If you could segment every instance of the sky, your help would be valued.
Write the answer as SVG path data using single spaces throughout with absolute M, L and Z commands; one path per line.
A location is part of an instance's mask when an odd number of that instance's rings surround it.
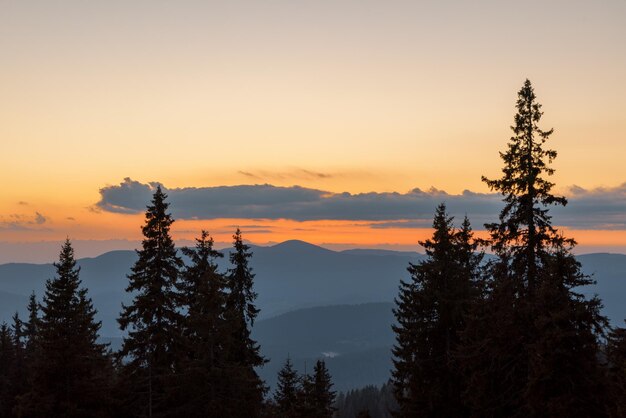
M 556 190 L 571 199 L 567 208 L 554 211 L 554 222 L 579 241 L 579 251 L 626 251 L 626 42 L 626 1 L 373 1 L 369 0 L 267 1 L 57 1 L 0 0 L 0 262 L 51 259 L 52 249 L 67 236 L 76 241 L 78 256 L 91 256 L 110 249 L 132 247 L 141 239 L 142 212 L 156 183 L 162 185 L 171 197 L 175 240 L 189 243 L 204 227 L 224 246 L 238 225 L 250 242 L 267 245 L 289 239 L 300 239 L 332 248 L 364 247 L 414 249 L 430 232 L 430 220 L 438 202 L 446 201 L 457 218 L 467 215 L 480 233 L 482 223 L 497 218 L 499 201 L 481 181 L 481 176 L 499 177 L 500 155 L 510 137 L 516 92 L 529 77 L 545 113 L 541 126 L 556 129 L 548 144 L 560 154 L 554 164 Z

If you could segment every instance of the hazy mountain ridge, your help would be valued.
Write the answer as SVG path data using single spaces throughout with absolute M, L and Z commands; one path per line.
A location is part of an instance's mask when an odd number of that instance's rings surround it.
M 326 356 L 328 366 L 339 390 L 381 383 L 387 379 L 391 367 L 390 348 L 394 340 L 391 329 L 393 300 L 397 293 L 399 280 L 409 278 L 406 269 L 409 262 L 417 262 L 425 256 L 417 253 L 382 250 L 350 250 L 337 252 L 300 241 L 289 241 L 270 247 L 253 247 L 252 266 L 256 275 L 255 283 L 261 315 L 252 332 L 261 345 L 263 354 L 271 360 L 259 373 L 270 384 L 274 384 L 276 373 L 289 354 L 300 371 L 312 365 L 315 359 Z M 85 258 L 78 261 L 84 286 L 88 288 L 103 325 L 101 335 L 109 338 L 114 349 L 119 343 L 120 334 L 116 321 L 123 303 L 131 299 L 125 291 L 128 282 L 126 276 L 136 259 L 135 251 L 112 251 L 95 258 Z M 585 294 L 599 294 L 605 304 L 605 311 L 616 325 L 626 318 L 626 304 L 622 303 L 626 290 L 626 255 L 598 253 L 578 256 L 586 274 L 595 273 L 596 285 L 584 290 Z M 0 320 L 9 321 L 16 309 L 24 315 L 28 296 L 33 289 L 40 299 L 46 280 L 55 274 L 52 264 L 13 263 L 0 265 Z M 219 263 L 222 272 L 229 266 L 225 256 Z
M 324 358 L 333 378 L 337 390 L 348 390 L 370 384 L 379 385 L 388 380 L 392 364 L 390 350 L 395 338 L 391 326 L 394 321 L 392 310 L 393 304 L 388 302 L 353 305 L 338 305 L 301 309 L 256 322 L 253 328 L 253 338 L 259 342 L 263 356 L 270 361 L 258 370 L 260 375 L 272 388 L 276 382 L 277 373 L 289 355 L 299 373 L 310 372 L 317 359 Z M 121 338 L 105 338 L 113 350 L 121 348 Z
M 408 278 L 407 267 L 409 262 L 417 262 L 425 256 L 417 253 L 382 250 L 349 250 L 337 252 L 300 241 L 293 240 L 269 247 L 253 246 L 252 266 L 256 274 L 255 289 L 258 293 L 258 305 L 261 310 L 260 320 L 298 309 L 319 306 L 393 301 L 397 293 L 399 281 Z M 122 302 L 131 300 L 125 291 L 128 282 L 126 276 L 136 259 L 135 251 L 111 251 L 98 257 L 79 259 L 78 264 L 81 268 L 81 278 L 93 300 L 103 324 L 102 335 L 118 336 L 116 319 Z M 620 323 L 626 316 L 626 308 L 620 297 L 626 293 L 626 255 L 618 254 L 597 253 L 578 256 L 586 273 L 594 274 L 598 284 L 582 291 L 586 294 L 598 293 L 605 303 L 605 311 L 615 323 Z M 18 306 L 24 306 L 19 297 L 26 297 L 33 291 L 41 298 L 46 280 L 55 274 L 52 264 L 9 263 L 0 265 L 0 293 L 11 293 L 19 296 L 14 298 L 4 295 L 11 303 L 0 305 L 0 319 L 8 320 Z M 229 267 L 228 259 L 224 257 L 218 261 L 222 271 Z

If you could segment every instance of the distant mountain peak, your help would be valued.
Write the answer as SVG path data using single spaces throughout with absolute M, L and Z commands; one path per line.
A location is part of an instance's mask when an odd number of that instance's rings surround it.
M 300 240 L 288 240 L 272 246 L 270 248 L 283 250 L 294 251 L 306 251 L 329 252 L 334 253 L 334 251 Z

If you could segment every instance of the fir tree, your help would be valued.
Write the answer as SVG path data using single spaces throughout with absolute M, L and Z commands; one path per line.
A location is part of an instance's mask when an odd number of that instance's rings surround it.
M 284 365 L 278 374 L 277 386 L 274 395 L 274 400 L 278 416 L 286 418 L 298 418 L 299 416 L 298 406 L 300 394 L 300 377 L 294 368 L 290 358 L 288 357 Z
M 600 314 L 601 304 L 597 296 L 587 300 L 582 294 L 575 290 L 592 283 L 589 277 L 581 273 L 581 265 L 575 258 L 568 247 L 559 247 L 557 241 L 557 247 L 540 273 L 536 299 L 531 308 L 534 316 L 532 340 L 529 346 L 529 374 L 524 396 L 528 415 L 538 417 L 547 415 L 557 417 L 566 417 L 581 413 L 599 417 L 604 415 L 607 401 L 603 370 L 598 359 L 600 348 L 598 337 L 607 325 L 606 319 Z
M 14 339 L 14 343 L 17 350 L 23 350 L 24 346 L 24 323 L 20 318 L 18 312 L 15 312 L 12 318 L 13 322 L 12 327 L 12 331 Z
M 184 271 L 181 278 L 181 293 L 184 303 L 187 307 L 187 314 L 185 318 L 183 338 L 186 356 L 183 365 L 182 391 L 183 405 L 178 411 L 186 416 L 227 416 L 223 408 L 223 382 L 228 379 L 223 343 L 227 337 L 224 316 L 226 295 L 225 290 L 226 282 L 222 275 L 218 273 L 215 260 L 224 255 L 213 249 L 213 240 L 206 231 L 202 231 L 200 239 L 196 239 L 196 248 L 183 248 L 183 252 L 192 262 Z
M 314 368 L 312 394 L 312 400 L 316 418 L 332 418 L 335 411 L 334 405 L 336 396 L 336 392 L 332 390 L 333 383 L 329 372 L 323 360 L 317 360 Z
M 530 81 L 526 80 L 518 95 L 515 123 L 511 128 L 514 134 L 509 143 L 507 151 L 500 154 L 504 164 L 502 171 L 503 175 L 500 179 L 490 180 L 483 176 L 483 181 L 493 190 L 497 191 L 504 196 L 505 206 L 500 213 L 499 222 L 486 225 L 491 234 L 491 242 L 494 252 L 500 256 L 505 257 L 509 268 L 515 273 L 517 290 L 522 295 L 531 295 L 536 291 L 540 269 L 547 263 L 547 259 L 561 240 L 551 222 L 551 217 L 548 213 L 548 205 L 567 205 L 565 197 L 552 195 L 553 184 L 543 176 L 551 176 L 555 170 L 548 165 L 557 157 L 556 151 L 544 149 L 544 144 L 553 132 L 541 130 L 538 125 L 543 113 L 536 97 Z M 573 240 L 567 240 L 565 244 L 573 244 Z
M 33 292 L 30 296 L 27 308 L 28 312 L 28 321 L 24 325 L 25 348 L 27 357 L 31 357 L 36 347 L 36 341 L 40 325 L 40 320 L 39 313 L 40 307 Z
M 23 365 L 19 372 L 19 376 L 16 380 L 21 383 L 21 388 L 17 389 L 16 404 L 14 411 L 16 416 L 28 416 L 32 403 L 30 397 L 33 395 L 32 388 L 35 377 L 34 374 L 39 347 L 38 342 L 38 335 L 40 327 L 40 307 L 33 291 L 29 298 L 29 302 L 27 306 L 28 314 L 28 321 L 24 322 L 20 320 L 20 332 L 22 335 L 22 359 Z
M 554 184 L 546 179 L 555 172 L 549 165 L 556 157 L 556 151 L 545 149 L 544 144 L 553 131 L 544 131 L 537 126 L 543 114 L 530 82 L 526 80 L 518 95 L 513 135 L 505 152 L 500 154 L 504 164 L 502 178 L 493 180 L 483 178 L 489 187 L 503 195 L 505 204 L 498 222 L 486 225 L 491 235 L 491 247 L 498 258 L 490 267 L 491 282 L 484 306 L 474 322 L 468 326 L 464 348 L 467 377 L 467 400 L 473 406 L 475 416 L 598 416 L 600 403 L 597 354 L 598 348 L 596 333 L 602 329 L 605 319 L 599 315 L 599 300 L 587 300 L 573 291 L 574 287 L 590 284 L 591 280 L 580 273 L 580 267 L 569 250 L 575 245 L 573 240 L 562 237 L 552 225 L 548 207 L 552 205 L 565 205 L 568 200 L 551 192 Z M 581 373 L 588 375 L 581 379 Z
M 354 418 L 359 416 L 359 414 L 373 418 L 391 418 L 393 412 L 397 411 L 398 407 L 394 397 L 392 384 L 388 383 L 379 388 L 370 385 L 360 389 L 351 390 L 346 393 L 339 393 L 335 406 L 337 410 L 335 414 L 336 418 Z
M 608 365 L 608 381 L 610 392 L 609 415 L 613 418 L 622 417 L 626 416 L 626 328 L 615 328 L 610 332 L 607 344 L 606 352 Z
M 254 304 L 257 295 L 253 289 L 253 281 L 255 276 L 252 272 L 249 262 L 252 256 L 249 246 L 244 243 L 240 229 L 238 227 L 233 238 L 233 250 L 229 257 L 231 265 L 228 276 L 228 286 L 230 291 L 228 299 L 229 308 L 231 309 L 244 319 L 246 323 L 252 327 L 259 311 Z
M 317 418 L 318 411 L 315 399 L 315 385 L 313 377 L 306 372 L 306 362 L 305 364 L 305 372 L 299 378 L 300 383 L 298 393 L 297 391 L 296 412 L 296 416 L 299 418 Z
M 253 283 L 254 275 L 249 264 L 252 254 L 249 246 L 243 243 L 241 232 L 238 228 L 233 238 L 233 249 L 229 256 L 231 265 L 227 275 L 227 291 L 225 315 L 226 326 L 229 332 L 225 340 L 226 361 L 230 370 L 228 382 L 225 389 L 227 396 L 226 402 L 230 408 L 229 417 L 256 417 L 260 414 L 266 389 L 255 368 L 263 365 L 267 361 L 260 355 L 260 347 L 251 337 L 251 332 L 250 328 L 259 312 L 253 303 L 257 296 L 253 289 Z
M 173 377 L 180 350 L 181 337 L 180 326 L 182 319 L 179 309 L 181 304 L 180 296 L 177 290 L 179 270 L 184 265 L 177 253 L 169 230 L 174 221 L 167 211 L 169 204 L 165 201 L 167 197 L 158 185 L 145 215 L 145 223 L 142 229 L 143 234 L 142 249 L 137 251 L 138 259 L 132 268 L 126 291 L 135 294 L 132 303 L 124 307 L 118 321 L 122 330 L 129 333 L 124 339 L 120 355 L 124 359 L 123 384 L 129 396 L 128 409 L 140 416 L 167 415 L 173 411 Z
M 95 320 L 95 310 L 85 288 L 82 288 L 71 242 L 67 239 L 61 250 L 59 261 L 55 263 L 56 277 L 47 281 L 42 307 L 43 315 L 36 330 L 32 391 L 27 398 L 27 404 L 23 406 L 28 415 L 46 417 L 95 417 L 104 416 L 107 412 L 110 363 L 105 344 L 98 344 L 98 334 L 101 324 Z M 36 309 L 33 305 L 31 312 L 31 320 L 27 328 L 33 328 L 36 316 Z
M 16 370 L 16 351 L 15 338 L 9 326 L 3 322 L 0 326 L 0 416 L 5 417 L 11 416 L 15 401 L 16 394 L 13 386 Z
M 445 205 L 441 204 L 437 209 L 433 224 L 435 230 L 432 239 L 419 243 L 425 248 L 427 259 L 419 264 L 410 266 L 411 282 L 401 282 L 400 293 L 396 301 L 397 307 L 394 311 L 398 324 L 393 326 L 397 342 L 393 349 L 394 361 L 393 380 L 396 397 L 400 408 L 396 415 L 400 417 L 425 416 L 465 416 L 468 412 L 462 400 L 461 374 L 455 356 L 465 325 L 467 315 L 474 299 L 478 297 L 477 270 L 481 255 L 476 253 L 476 247 L 469 222 L 466 218 L 462 230 L 456 231 L 452 224 L 452 218 L 447 215 Z
M 12 316 L 13 322 L 11 332 L 13 336 L 13 343 L 15 355 L 14 362 L 14 366 L 12 369 L 11 377 L 12 397 L 11 395 L 12 410 L 14 410 L 18 403 L 20 395 L 27 392 L 28 388 L 29 367 L 26 358 L 24 335 L 24 323 L 19 317 L 18 311 Z

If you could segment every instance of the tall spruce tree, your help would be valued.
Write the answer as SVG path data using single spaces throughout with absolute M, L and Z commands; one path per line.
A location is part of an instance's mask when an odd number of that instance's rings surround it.
M 213 248 L 213 241 L 208 232 L 202 230 L 201 237 L 197 239 L 195 248 L 182 248 L 183 253 L 190 259 L 190 265 L 184 269 L 180 282 L 181 293 L 187 312 L 184 322 L 183 335 L 185 358 L 182 364 L 182 376 L 179 380 L 182 391 L 180 413 L 186 416 L 227 416 L 223 406 L 223 383 L 228 377 L 223 346 L 226 337 L 227 339 L 224 314 L 226 299 L 226 280 L 217 270 L 216 259 L 224 256 Z
M 323 360 L 317 360 L 314 369 L 311 395 L 313 407 L 315 412 L 314 416 L 317 418 L 332 418 L 336 409 L 334 406 L 336 396 L 336 392 L 332 390 L 333 385 L 331 376 Z
M 40 307 L 37 301 L 34 291 L 30 296 L 27 308 L 28 312 L 28 321 L 24 323 L 25 348 L 27 357 L 32 356 L 33 353 L 36 347 L 36 341 L 40 325 Z
M 13 342 L 15 353 L 14 367 L 12 368 L 11 379 L 12 397 L 11 395 L 12 410 L 14 415 L 18 415 L 15 407 L 18 405 L 19 400 L 19 396 L 27 392 L 28 391 L 29 373 L 26 357 L 24 335 L 24 324 L 17 311 L 12 317 L 13 323 L 11 327 L 11 331 L 13 336 Z
M 501 178 L 493 180 L 482 177 L 489 187 L 503 195 L 505 204 L 498 222 L 486 225 L 491 235 L 491 246 L 498 259 L 490 265 L 491 282 L 485 302 L 466 332 L 464 345 L 467 382 L 467 398 L 476 416 L 601 416 L 600 397 L 597 333 L 606 322 L 599 312 L 600 302 L 594 298 L 587 300 L 572 289 L 591 283 L 590 278 L 581 274 L 580 267 L 569 250 L 575 245 L 574 240 L 563 238 L 552 224 L 548 206 L 567 204 L 566 198 L 552 194 L 553 184 L 545 178 L 555 173 L 549 165 L 556 157 L 556 151 L 543 148 L 553 130 L 544 131 L 538 127 L 542 114 L 530 81 L 526 80 L 518 95 L 513 133 L 506 152 L 500 154 L 504 164 Z
M 98 343 L 98 334 L 101 324 L 95 320 L 96 311 L 87 295 L 87 289 L 82 288 L 72 246 L 68 238 L 63 245 L 58 262 L 54 264 L 57 276 L 47 281 L 42 307 L 43 316 L 40 321 L 36 320 L 36 307 L 31 307 L 31 319 L 27 328 L 33 328 L 35 322 L 39 322 L 36 333 L 33 366 L 32 392 L 25 398 L 26 404 L 20 406 L 27 416 L 46 417 L 96 417 L 105 416 L 108 412 L 110 375 L 111 367 L 106 345 Z
M 455 357 L 467 316 L 474 299 L 478 297 L 477 277 L 481 255 L 476 253 L 477 245 L 474 241 L 469 221 L 465 219 L 461 231 L 455 231 L 451 217 L 447 216 L 445 204 L 441 204 L 437 209 L 433 223 L 434 232 L 432 238 L 419 243 L 425 248 L 427 259 L 416 265 L 411 264 L 408 269 L 411 275 L 411 282 L 402 281 L 394 312 L 398 323 L 392 327 L 396 335 L 396 343 L 392 351 L 394 355 L 392 377 L 395 393 L 399 406 L 396 416 L 401 417 L 423 416 L 428 417 L 451 416 L 462 417 L 469 413 L 462 400 L 461 372 Z
M 276 389 L 274 395 L 274 402 L 276 406 L 276 416 L 287 418 L 299 418 L 299 406 L 301 387 L 301 379 L 294 367 L 289 356 L 279 372 Z
M 15 404 L 15 394 L 13 378 L 14 380 L 17 370 L 15 337 L 10 328 L 4 321 L 0 326 L 0 416 L 5 417 L 12 416 L 12 411 Z
M 230 406 L 229 417 L 257 417 L 261 412 L 266 388 L 263 381 L 259 377 L 255 369 L 265 364 L 266 360 L 261 356 L 259 344 L 251 338 L 251 328 L 259 311 L 254 304 L 257 295 L 253 289 L 253 283 L 254 275 L 249 264 L 252 254 L 249 246 L 243 242 L 241 232 L 238 228 L 233 238 L 233 248 L 229 257 L 231 265 L 226 277 L 227 281 L 227 291 L 225 315 L 226 326 L 229 332 L 225 340 L 226 361 L 230 371 L 226 391 L 226 403 Z
M 335 405 L 336 392 L 332 390 L 332 380 L 323 360 L 316 361 L 312 375 L 305 372 L 301 376 L 294 368 L 289 356 L 278 374 L 277 388 L 274 393 L 273 402 L 274 409 L 271 416 L 286 418 L 320 418 L 333 417 L 336 410 Z
M 609 416 L 615 418 L 626 416 L 626 328 L 618 328 L 612 330 L 608 338 L 606 351 L 608 366 L 608 382 L 610 391 Z
M 134 295 L 131 305 L 124 306 L 118 321 L 122 330 L 128 332 L 124 339 L 120 355 L 124 363 L 122 382 L 122 392 L 126 392 L 128 396 L 126 408 L 138 416 L 174 416 L 176 405 L 174 383 L 174 375 L 180 353 L 182 316 L 180 312 L 181 298 L 177 289 L 179 272 L 183 265 L 170 234 L 170 228 L 174 220 L 168 212 L 167 196 L 158 185 L 155 191 L 152 200 L 145 213 L 145 223 L 142 229 L 143 234 L 142 249 L 137 251 L 138 259 L 132 268 L 132 273 L 128 276 L 129 284 L 126 290 Z
M 316 412 L 317 413 L 314 396 L 314 383 L 313 378 L 306 370 L 306 362 L 305 365 L 305 372 L 299 376 L 300 382 L 296 405 L 296 416 L 299 418 L 317 418 Z
M 23 364 L 19 372 L 19 378 L 15 380 L 21 382 L 21 388 L 17 390 L 16 401 L 14 412 L 14 416 L 29 416 L 29 410 L 32 404 L 31 399 L 33 393 L 31 389 L 35 378 L 35 369 L 39 347 L 38 342 L 38 336 L 41 322 L 40 315 L 40 306 L 37 301 L 35 293 L 33 291 L 29 297 L 29 302 L 27 306 L 28 314 L 28 321 L 20 321 L 22 338 L 22 358 Z

